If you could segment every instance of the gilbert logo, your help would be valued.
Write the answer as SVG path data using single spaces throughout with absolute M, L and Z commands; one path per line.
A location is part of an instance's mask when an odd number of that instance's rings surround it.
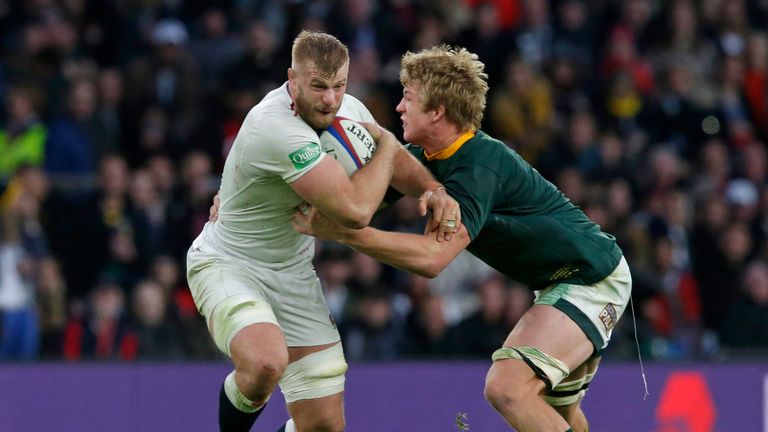
M 319 145 L 315 143 L 308 143 L 307 145 L 289 154 L 289 158 L 293 164 L 295 168 L 299 170 L 304 168 L 317 159 L 321 153 L 321 149 Z
M 375 152 L 374 144 L 367 133 L 360 127 L 355 123 L 349 123 L 346 129 L 349 134 L 357 137 L 370 152 Z
M 606 331 L 610 331 L 614 326 L 617 320 L 617 313 L 614 306 L 609 303 L 605 307 L 599 315 L 599 318 L 605 327 Z

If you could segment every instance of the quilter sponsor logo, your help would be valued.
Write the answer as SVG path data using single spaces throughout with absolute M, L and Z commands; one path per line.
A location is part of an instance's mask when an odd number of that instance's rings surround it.
M 669 375 L 659 400 L 655 414 L 658 426 L 657 432 L 713 432 L 717 416 L 715 404 L 705 378 L 700 372 L 676 372 Z
M 291 153 L 290 153 L 289 157 L 291 161 L 296 169 L 300 169 L 304 168 L 319 157 L 321 153 L 321 149 L 319 145 L 315 143 L 310 143 L 299 149 Z

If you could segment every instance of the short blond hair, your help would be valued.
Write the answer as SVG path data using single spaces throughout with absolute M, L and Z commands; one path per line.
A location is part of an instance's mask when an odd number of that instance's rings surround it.
M 340 41 L 335 37 L 326 33 L 303 30 L 294 40 L 292 48 L 292 67 L 295 69 L 298 63 L 302 63 L 306 61 L 311 61 L 323 74 L 334 75 L 349 59 L 349 55 L 348 48 Z
M 478 60 L 478 56 L 463 48 L 457 48 L 442 44 L 442 46 L 425 49 L 417 53 L 407 52 L 401 60 L 400 80 L 403 86 L 418 84 L 420 89 L 422 108 L 426 110 L 433 110 L 442 105 L 445 109 L 447 120 L 464 130 L 478 130 L 482 121 L 486 104 L 486 95 L 488 90 L 487 75 L 484 71 L 484 64 Z

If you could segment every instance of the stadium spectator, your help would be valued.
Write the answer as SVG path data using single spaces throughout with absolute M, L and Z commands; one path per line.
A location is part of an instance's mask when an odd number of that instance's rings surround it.
M 528 64 L 518 58 L 511 58 L 505 65 L 506 72 L 503 86 L 490 101 L 489 125 L 507 145 L 518 150 L 525 159 L 535 163 L 542 152 L 548 150 L 550 139 L 550 130 L 553 117 L 553 102 L 549 83 Z
M 87 305 L 81 314 L 71 315 L 67 323 L 64 336 L 63 358 L 72 361 L 84 359 L 89 360 L 135 360 L 137 351 L 137 337 L 129 331 L 126 319 L 125 295 L 122 287 L 108 280 L 104 279 L 98 283 L 94 289 L 89 292 Z
M 210 339 L 204 319 L 200 316 L 188 287 L 182 282 L 180 266 L 173 257 L 166 255 L 156 255 L 151 264 L 149 274 L 151 282 L 160 286 L 164 297 L 164 302 L 168 303 L 168 321 L 177 327 L 184 358 L 195 359 L 199 360 L 220 358 L 220 354 L 214 343 Z
M 509 294 L 503 277 L 495 274 L 482 281 L 475 287 L 479 294 L 479 309 L 473 314 L 463 320 L 456 326 L 455 335 L 459 351 L 456 355 L 469 358 L 486 358 L 489 352 L 493 352 L 504 340 L 511 329 L 507 324 L 505 313 L 508 304 L 506 299 Z
M 553 56 L 559 60 L 571 62 L 577 69 L 581 70 L 591 67 L 597 55 L 594 40 L 596 33 L 596 25 L 594 16 L 591 12 L 591 5 L 585 0 L 564 0 L 557 5 L 557 12 L 556 29 L 552 48 Z
M 156 282 L 149 280 L 140 281 L 132 290 L 131 301 L 132 322 L 130 329 L 137 339 L 136 356 L 143 359 L 154 360 L 182 359 L 183 352 L 182 339 L 179 329 L 168 315 L 168 300 L 161 286 Z
M 351 255 L 349 250 L 345 248 L 340 248 L 334 245 L 325 245 L 318 254 L 315 261 L 317 272 L 323 288 L 323 292 L 330 312 L 339 323 L 343 323 L 346 319 L 347 310 L 349 299 L 351 294 L 348 285 L 349 280 L 353 272 L 353 266 L 350 257 Z
M 427 292 L 414 304 L 410 314 L 406 318 L 406 324 L 407 335 L 403 342 L 402 353 L 404 357 L 409 358 L 443 359 L 456 355 L 458 350 L 456 338 L 446 319 L 443 307 L 442 297 Z
M 349 312 L 340 326 L 340 332 L 344 345 L 345 357 L 352 361 L 371 361 L 390 360 L 398 358 L 402 337 L 402 325 L 395 316 L 391 299 L 392 295 L 389 288 L 378 282 L 357 287 L 355 282 L 351 285 L 356 294 L 349 308 Z
M 208 220 L 208 210 L 212 198 L 216 190 L 216 185 L 211 183 L 211 177 L 212 164 L 210 158 L 203 152 L 196 151 L 188 153 L 182 162 L 179 182 L 176 186 L 167 204 L 165 225 L 175 227 L 168 234 L 165 245 L 168 253 L 181 262 L 194 238 L 201 232 L 203 226 Z
M 69 200 L 63 216 L 69 224 L 67 231 L 63 230 L 59 233 L 66 237 L 56 240 L 60 248 L 57 252 L 61 258 L 64 266 L 69 298 L 85 299 L 113 258 L 118 258 L 116 264 L 126 259 L 130 261 L 135 254 L 131 250 L 134 246 L 128 216 L 131 206 L 128 193 L 129 185 L 129 169 L 124 159 L 117 155 L 107 155 L 99 163 L 98 188 L 82 198 Z M 134 275 L 124 274 L 116 277 L 126 276 L 126 284 Z M 120 271 L 121 267 L 116 267 L 114 271 Z
M 62 358 L 64 335 L 67 319 L 66 285 L 62 276 L 59 263 L 53 258 L 48 257 L 41 260 L 38 266 L 37 285 L 37 294 L 38 314 L 40 333 L 40 359 L 55 360 Z
M 142 273 L 146 273 L 152 258 L 161 255 L 166 249 L 163 240 L 167 238 L 167 233 L 165 205 L 161 200 L 151 174 L 144 168 L 133 171 L 128 193 L 130 198 L 131 207 L 127 215 L 128 220 L 134 232 L 134 237 Z
M 721 334 L 722 345 L 735 348 L 755 347 L 764 349 L 768 347 L 768 265 L 761 261 L 752 261 L 745 270 L 741 284 L 741 294 L 739 300 L 728 309 L 724 319 Z
M 550 2 L 542 0 L 523 0 L 523 20 L 520 27 L 516 33 L 516 44 L 517 50 L 524 62 L 535 70 L 542 70 L 552 56 L 552 51 L 555 34 L 553 25 L 550 14 Z
M 39 203 L 22 177 L 26 169 L 22 168 L 17 176 L 12 179 L 8 187 L 0 197 L 0 359 L 23 360 L 32 360 L 37 357 L 39 348 L 39 325 L 36 301 L 35 277 L 39 261 L 46 252 L 47 244 L 39 222 Z
M 136 135 L 129 132 L 137 129 L 148 107 L 156 106 L 161 108 L 168 118 L 170 154 L 180 158 L 189 143 L 196 143 L 195 136 L 200 119 L 202 87 L 199 72 L 199 66 L 189 54 L 187 46 L 189 36 L 185 25 L 180 20 L 168 18 L 156 22 L 152 27 L 151 35 L 152 53 L 140 57 L 131 62 L 125 76 L 125 101 L 130 120 L 126 126 L 126 142 L 131 143 L 137 142 Z
M 0 160 L 0 182 L 5 183 L 20 166 L 41 166 L 44 160 L 47 129 L 41 120 L 40 113 L 42 101 L 42 95 L 34 86 L 18 84 L 9 89 L 6 98 L 6 108 L 7 118 L 0 130 L 0 152 L 3 156 Z
M 230 21 L 225 11 L 214 6 L 202 13 L 198 20 L 199 38 L 193 38 L 190 44 L 189 50 L 194 59 L 196 64 L 200 66 L 201 78 L 206 93 L 219 91 L 221 85 L 220 78 L 225 67 L 232 63 L 236 58 L 242 55 L 243 48 L 242 40 L 233 34 Z
M 48 174 L 63 177 L 70 180 L 76 180 L 96 174 L 99 159 L 109 152 L 116 149 L 116 143 L 109 143 L 103 140 L 103 129 L 96 114 L 98 105 L 96 84 L 90 79 L 86 78 L 78 78 L 70 83 L 67 99 L 67 111 L 56 118 L 50 125 L 45 148 L 45 168 Z

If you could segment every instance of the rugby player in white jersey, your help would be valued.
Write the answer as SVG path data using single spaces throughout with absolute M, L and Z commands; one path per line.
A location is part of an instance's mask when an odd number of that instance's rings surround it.
M 459 207 L 421 164 L 400 146 L 394 135 L 374 125 L 374 119 L 362 103 L 345 92 L 349 63 L 347 48 L 334 37 L 324 33 L 302 32 L 294 41 L 287 83 L 269 93 L 246 117 L 226 161 L 219 193 L 220 205 L 216 222 L 207 224 L 188 252 L 187 273 L 190 290 L 218 348 L 232 359 L 235 368 L 226 378 L 220 391 L 219 426 L 223 432 L 249 431 L 278 382 L 285 398 L 296 431 L 344 431 L 343 398 L 345 363 L 338 332 L 330 314 L 313 268 L 314 238 L 295 232 L 290 225 L 295 209 L 305 201 L 345 227 L 365 228 L 390 185 L 409 196 L 420 196 L 423 214 L 432 209 L 431 227 L 445 229 L 444 220 L 460 220 Z M 338 162 L 324 153 L 319 146 L 318 132 L 328 127 L 337 115 L 364 122 L 379 146 L 371 161 L 349 177 Z M 453 229 L 444 231 L 444 240 L 450 240 Z

